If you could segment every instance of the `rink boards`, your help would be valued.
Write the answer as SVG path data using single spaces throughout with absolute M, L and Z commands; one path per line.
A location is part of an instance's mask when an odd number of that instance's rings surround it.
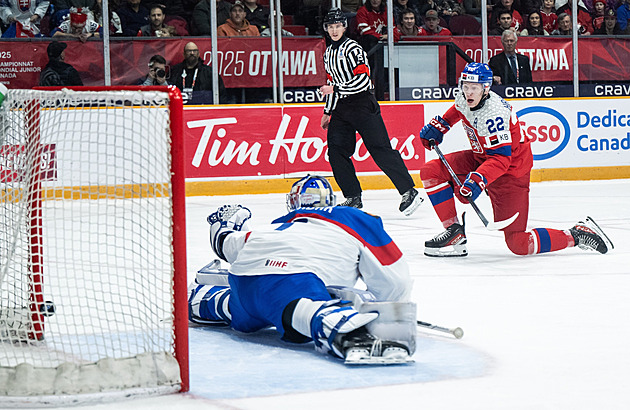
M 309 173 L 332 175 L 327 156 L 325 131 L 319 126 L 324 105 L 318 104 L 262 105 L 203 107 L 185 107 L 185 123 L 187 195 L 207 195 L 276 192 L 285 192 L 296 177 Z M 623 98 L 602 98 L 580 99 L 566 99 L 524 100 L 510 100 L 519 118 L 524 138 L 531 140 L 534 157 L 533 181 L 630 178 L 630 100 Z M 418 171 L 425 161 L 435 158 L 433 153 L 425 151 L 418 137 L 421 128 L 436 115 L 441 115 L 452 105 L 452 101 L 434 101 L 430 102 L 381 102 L 382 113 L 393 147 L 399 150 L 416 183 L 420 185 Z M 353 161 L 364 189 L 384 189 L 393 187 L 367 154 L 358 135 Z M 450 152 L 469 148 L 468 138 L 462 125 L 455 125 L 444 139 L 443 152 Z

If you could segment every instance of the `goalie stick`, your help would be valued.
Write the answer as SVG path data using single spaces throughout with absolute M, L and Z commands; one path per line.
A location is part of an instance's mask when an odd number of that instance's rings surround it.
M 506 220 L 494 222 L 489 222 L 477 205 L 472 199 L 467 199 L 475 211 L 486 228 L 490 230 L 499 230 L 503 229 L 512 224 L 519 214 L 519 211 Z M 451 176 L 455 181 L 460 188 L 462 187 L 462 183 L 457 176 L 446 159 L 441 151 L 432 139 L 431 141 L 431 145 L 435 150 L 440 159 L 449 172 Z
M 455 338 L 460 339 L 462 338 L 464 334 L 463 330 L 459 327 L 458 327 L 451 329 L 448 328 L 435 325 L 425 322 L 418 320 L 417 323 L 418 326 L 429 329 L 447 333 L 452 334 Z

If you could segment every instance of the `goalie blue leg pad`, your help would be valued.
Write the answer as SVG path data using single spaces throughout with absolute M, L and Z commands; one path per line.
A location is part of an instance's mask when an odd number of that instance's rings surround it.
M 229 274 L 228 278 L 232 292 L 230 300 L 230 311 L 232 315 L 232 328 L 242 332 L 253 332 L 266 327 L 275 326 L 278 332 L 284 336 L 285 331 L 282 319 L 284 310 L 293 300 L 304 298 L 321 301 L 330 300 L 330 296 L 322 280 L 314 274 L 310 273 L 245 276 L 240 276 Z
M 199 284 L 191 290 L 188 303 L 189 307 L 189 320 L 196 323 L 214 325 L 229 325 L 231 321 L 231 315 L 229 309 L 230 289 L 226 286 L 219 286 L 201 285 Z

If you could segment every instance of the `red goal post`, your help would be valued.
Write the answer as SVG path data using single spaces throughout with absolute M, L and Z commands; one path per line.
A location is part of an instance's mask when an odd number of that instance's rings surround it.
M 184 158 L 183 151 L 183 102 L 178 88 L 170 87 L 75 87 L 10 90 L 0 109 L 0 222 L 3 232 L 0 237 L 0 382 L 0 403 L 21 404 L 39 401 L 63 404 L 65 400 L 101 401 L 111 398 L 189 390 Z M 102 385 L 91 379 L 81 383 L 88 376 L 104 381 Z M 127 381 L 120 372 L 134 375 Z

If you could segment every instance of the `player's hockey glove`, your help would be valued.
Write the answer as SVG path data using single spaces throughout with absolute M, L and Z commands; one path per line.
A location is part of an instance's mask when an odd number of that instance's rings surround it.
M 486 178 L 478 172 L 469 173 L 460 190 L 460 194 L 465 197 L 467 197 L 472 201 L 476 200 L 482 191 L 485 190 L 487 182 Z
M 420 133 L 421 142 L 426 149 L 430 150 L 433 148 L 430 141 L 433 140 L 435 145 L 439 145 L 443 139 L 443 135 L 450 130 L 450 126 L 447 121 L 440 116 L 436 116 L 426 125 L 422 129 Z
M 249 230 L 247 222 L 251 217 L 251 211 L 247 208 L 240 205 L 223 205 L 207 217 L 207 220 L 210 225 L 210 241 L 213 251 L 222 259 L 227 261 L 222 249 L 225 238 L 230 232 L 245 230 Z

